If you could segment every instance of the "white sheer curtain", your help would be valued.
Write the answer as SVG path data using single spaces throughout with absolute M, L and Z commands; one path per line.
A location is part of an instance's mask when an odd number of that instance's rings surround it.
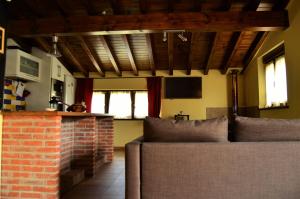
M 286 72 L 286 68 L 285 59 L 283 55 L 275 60 L 275 66 L 273 62 L 268 63 L 266 66 L 265 72 L 266 82 L 266 106 L 269 107 L 273 105 L 274 106 L 278 106 L 282 103 L 286 103 L 287 101 L 287 85 Z
M 128 91 L 114 91 L 110 93 L 109 108 L 109 114 L 116 116 L 115 117 L 115 118 L 122 119 L 130 119 L 131 117 L 131 99 L 130 92 Z
M 280 56 L 282 57 L 277 58 L 275 62 L 275 81 L 276 99 L 276 103 L 278 104 L 287 102 L 287 86 L 286 71 L 286 67 L 285 60 L 284 56 Z
M 135 94 L 135 112 L 134 114 L 135 118 L 145 118 L 148 114 L 148 96 L 147 91 L 137 91 Z
M 105 113 L 105 93 L 103 92 L 96 91 L 94 93 L 93 91 L 92 102 L 91 112 L 94 113 L 101 113 L 101 114 Z

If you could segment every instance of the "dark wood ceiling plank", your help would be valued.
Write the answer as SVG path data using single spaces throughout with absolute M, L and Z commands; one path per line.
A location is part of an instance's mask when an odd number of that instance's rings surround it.
M 209 69 L 211 65 L 213 60 L 213 56 L 216 50 L 216 48 L 219 36 L 219 33 L 212 33 L 214 34 L 210 47 L 209 51 L 208 56 L 206 59 L 206 61 L 204 67 L 204 75 L 208 75 Z
M 25 0 L 24 3 L 25 8 L 24 9 L 29 11 L 33 13 L 35 16 L 40 17 L 44 17 L 45 13 L 40 9 L 38 8 L 40 7 L 36 7 L 39 5 L 36 5 L 36 2 L 31 0 Z
M 140 13 L 145 14 L 146 14 L 148 9 L 147 6 L 148 8 L 148 4 L 147 0 L 139 0 L 139 3 Z
M 169 71 L 169 75 L 173 75 L 174 61 L 174 35 L 173 33 L 168 33 L 168 57 Z
M 231 60 L 232 60 L 234 55 L 237 50 L 239 45 L 242 38 L 241 35 L 243 34 L 240 32 L 234 32 L 230 40 L 229 46 L 228 46 L 226 51 L 225 53 L 224 60 L 222 66 L 222 74 L 226 74 L 227 71 L 230 66 Z
M 111 62 L 116 73 L 120 76 L 122 75 L 122 74 L 116 60 L 116 56 L 113 53 L 112 47 L 111 46 L 107 40 L 105 36 L 100 35 L 99 37 L 103 46 L 104 47 L 109 58 Z
M 147 49 L 149 58 L 150 67 L 152 72 L 152 76 L 155 76 L 156 74 L 155 60 L 153 51 L 151 35 L 150 34 L 146 34 Z
M 52 18 L 38 19 L 33 22 L 30 20 L 11 20 L 7 31 L 13 32 L 18 35 L 24 36 L 51 35 L 55 32 L 58 36 L 63 35 L 94 34 L 95 35 L 114 34 L 145 33 L 150 32 L 160 32 L 167 29 L 178 29 L 215 32 L 228 31 L 274 31 L 283 30 L 288 27 L 289 23 L 288 18 L 287 11 L 264 11 L 258 12 L 252 11 L 244 12 L 233 12 L 187 13 L 158 13 L 138 15 L 124 15 L 102 16 L 74 16 L 65 18 L 65 20 L 60 17 L 56 18 Z
M 105 76 L 104 72 L 100 65 L 101 65 L 95 58 L 88 45 L 84 38 L 82 36 L 78 36 L 77 38 L 79 41 L 82 48 L 86 54 L 89 58 L 91 62 L 95 68 L 99 73 L 101 76 Z
M 231 62 L 232 61 L 235 54 L 238 49 L 240 42 L 241 42 L 243 33 L 241 32 L 234 32 L 232 36 L 228 47 L 225 53 L 224 62 L 223 60 L 222 69 L 222 74 L 225 74 L 230 66 Z M 261 0 L 250 0 L 243 9 L 245 11 L 256 11 L 260 4 Z M 244 67 L 243 65 L 242 67 Z
M 268 32 L 258 32 L 254 40 L 248 50 L 243 60 L 244 67 L 243 68 L 242 72 L 244 72 L 251 61 L 256 54 L 261 45 L 262 45 L 268 34 Z
M 168 6 L 168 12 L 170 13 L 174 12 L 174 2 L 173 1 L 175 0 L 167 0 Z
M 88 15 L 93 16 L 100 14 L 98 13 L 100 12 L 96 10 L 94 5 L 93 4 L 91 0 L 81 0 L 81 2 L 86 9 L 88 14 Z
M 117 15 L 117 14 L 121 14 L 122 12 L 120 8 L 120 6 L 118 0 L 108 0 L 110 4 L 114 14 Z
M 193 54 L 192 49 L 195 44 L 194 38 L 194 34 L 192 32 L 191 35 L 189 50 L 189 54 L 187 62 L 186 66 L 187 64 L 187 69 L 186 73 L 187 75 L 191 75 L 192 65 L 193 58 Z
M 272 10 L 276 10 L 274 11 L 285 9 L 288 4 L 289 4 L 290 0 L 278 0 L 276 1 L 275 2 L 275 3 L 272 9 Z
M 123 41 L 124 42 L 126 51 L 131 65 L 133 71 L 136 76 L 138 75 L 138 71 L 134 57 L 128 40 L 128 35 L 123 35 L 121 36 Z
M 61 49 L 62 49 L 64 55 L 69 58 L 78 70 L 84 74 L 84 76 L 88 77 L 88 73 L 86 69 L 83 67 L 74 54 L 74 53 L 68 41 L 64 38 L 61 37 L 59 38 L 60 42 L 58 42 L 58 44 L 60 48 Z
M 70 15 L 70 11 L 71 9 L 66 3 L 64 0 L 54 0 L 54 2 L 56 5 L 58 9 L 62 16 L 66 17 Z

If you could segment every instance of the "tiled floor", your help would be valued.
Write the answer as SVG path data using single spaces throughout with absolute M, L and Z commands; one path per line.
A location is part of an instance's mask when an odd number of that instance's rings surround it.
M 64 196 L 63 199 L 125 199 L 125 169 L 124 156 L 124 152 L 118 151 L 115 154 L 113 162 L 109 164 L 106 164 L 100 168 L 95 177 L 89 179 L 84 181 Z

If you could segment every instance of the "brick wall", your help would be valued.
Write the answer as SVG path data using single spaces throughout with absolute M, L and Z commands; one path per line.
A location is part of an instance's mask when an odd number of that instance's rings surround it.
M 74 142 L 74 119 L 72 118 L 65 118 L 65 116 L 62 120 L 61 135 L 61 151 L 60 170 L 61 174 L 65 173 L 71 169 L 71 162 L 73 158 Z
M 97 152 L 101 153 L 104 157 L 106 162 L 111 162 L 113 158 L 113 118 L 79 117 L 68 117 L 54 116 L 29 116 L 3 115 L 3 125 L 2 160 L 1 199 L 20 198 L 37 198 L 54 199 L 59 198 L 59 175 L 70 170 L 70 168 L 77 168 L 84 169 L 86 176 L 93 176 L 95 173 Z
M 60 146 L 60 134 L 61 128 L 60 124 L 61 116 L 9 116 L 4 115 L 3 120 L 3 133 L 2 156 L 2 175 L 1 198 L 5 199 L 12 198 L 58 198 L 59 186 L 58 188 L 59 176 Z
M 96 134 L 95 127 L 96 129 L 95 117 L 86 117 L 84 118 L 80 118 L 75 120 L 74 127 L 74 147 L 73 156 L 72 167 L 75 168 L 83 168 L 85 171 L 85 175 L 88 176 L 92 176 L 95 174 L 96 148 Z
M 113 123 L 113 118 L 111 117 L 109 118 L 97 118 L 97 128 L 96 128 L 98 136 L 98 147 L 99 153 L 105 156 L 105 162 L 111 162 L 113 159 L 113 138 L 114 134 Z

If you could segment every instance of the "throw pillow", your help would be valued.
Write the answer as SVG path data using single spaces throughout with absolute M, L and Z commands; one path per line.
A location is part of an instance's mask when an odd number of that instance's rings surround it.
M 213 119 L 203 120 L 172 120 L 155 118 L 147 117 L 144 121 L 144 140 L 150 142 L 196 142 L 200 141 L 207 142 L 224 142 L 228 141 L 228 120 L 226 117 L 222 117 Z
M 234 141 L 255 141 L 300 141 L 300 119 L 277 119 L 261 118 L 257 118 L 241 117 L 239 116 L 235 118 L 235 124 Z

